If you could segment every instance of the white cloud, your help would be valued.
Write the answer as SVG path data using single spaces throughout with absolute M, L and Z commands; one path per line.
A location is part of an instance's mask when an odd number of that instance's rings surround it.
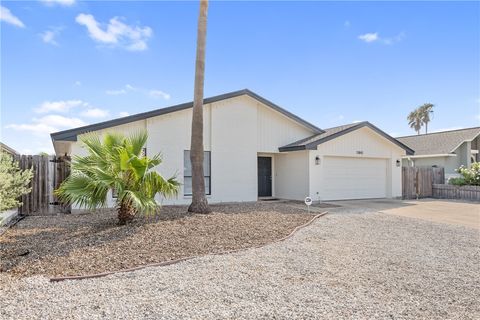
M 393 37 L 380 37 L 378 33 L 376 32 L 374 33 L 366 33 L 358 36 L 358 40 L 359 39 L 367 43 L 378 42 L 382 43 L 386 45 L 392 45 L 401 41 L 405 38 L 405 33 L 401 32 L 397 35 Z
M 106 90 L 105 94 L 106 93 L 108 95 L 118 95 L 125 94 L 128 92 L 124 89 L 120 89 L 118 90 Z
M 103 118 L 107 116 L 108 116 L 109 112 L 107 110 L 96 108 L 90 108 L 92 109 L 88 109 L 81 113 L 82 116 L 92 118 Z
M 130 26 L 122 22 L 119 17 L 115 17 L 109 20 L 109 22 L 106 27 L 97 22 L 94 16 L 89 14 L 85 14 L 81 13 L 76 18 L 76 22 L 86 27 L 89 33 L 89 36 L 94 40 L 98 42 L 112 46 L 119 46 L 131 51 L 142 51 L 147 49 L 147 41 L 152 35 L 152 29 L 148 27 Z
M 76 1 L 74 0 L 39 0 L 46 5 L 52 6 L 57 4 L 63 6 L 70 6 L 74 5 Z
M 49 44 L 51 44 L 57 46 L 59 45 L 55 39 L 59 34 L 61 30 L 61 28 L 52 28 L 51 30 L 47 30 L 40 34 L 40 36 L 43 42 Z
M 362 120 L 356 120 L 352 121 L 352 123 L 359 123 L 364 121 Z
M 59 112 L 63 113 L 66 112 L 75 107 L 83 106 L 86 107 L 90 105 L 88 103 L 81 100 L 69 100 L 65 101 L 45 101 L 37 108 L 33 110 L 37 113 Z
M 158 98 L 162 98 L 166 100 L 169 100 L 170 98 L 170 94 L 164 92 L 160 90 L 150 90 L 149 93 L 150 96 L 153 97 Z
M 11 13 L 11 12 L 8 8 L 1 6 L 0 7 L 0 20 L 18 27 L 24 28 L 25 26 L 23 22 L 17 17 Z
M 379 33 L 368 33 L 360 35 L 359 34 L 358 39 L 359 39 L 363 41 L 368 43 L 376 41 L 379 39 L 378 34 Z
M 128 112 L 124 111 L 123 111 L 119 113 L 119 117 L 125 117 L 130 115 Z
M 58 115 L 49 115 L 39 118 L 34 118 L 31 123 L 19 124 L 11 124 L 6 126 L 6 128 L 11 129 L 18 131 L 27 131 L 32 133 L 38 136 L 43 136 L 43 135 L 58 131 L 61 129 L 67 129 L 86 125 L 85 122 L 78 118 L 70 117 L 66 117 Z

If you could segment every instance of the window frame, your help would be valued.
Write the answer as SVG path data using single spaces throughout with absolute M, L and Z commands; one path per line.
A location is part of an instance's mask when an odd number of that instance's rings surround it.
M 208 167 L 210 175 L 206 176 L 204 171 L 204 179 L 205 181 L 208 177 L 208 191 L 206 187 L 205 193 L 206 197 L 211 195 L 212 188 L 211 169 L 211 151 L 205 151 L 204 149 L 204 160 L 205 158 L 205 154 L 208 153 L 208 160 L 209 158 Z M 183 173 L 183 177 L 184 181 L 183 186 L 185 186 L 185 178 L 192 178 L 191 174 L 190 176 L 185 175 L 185 169 L 184 167 Z M 185 187 L 183 187 L 183 192 L 184 196 L 188 197 L 192 197 L 192 193 L 186 193 L 185 191 Z M 188 150 L 189 154 L 191 150 L 189 150 L 185 149 L 183 153 L 184 161 L 184 165 L 185 163 L 185 155 Z M 190 162 L 190 171 L 191 169 L 191 164 L 190 157 L 187 158 Z

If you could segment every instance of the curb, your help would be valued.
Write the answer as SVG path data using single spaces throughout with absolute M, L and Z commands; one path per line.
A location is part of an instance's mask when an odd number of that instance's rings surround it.
M 282 242 L 290 238 L 297 232 L 313 223 L 317 219 L 327 214 L 329 212 L 327 211 L 321 213 L 316 215 L 310 220 L 304 224 L 296 227 L 291 233 L 284 237 L 265 244 L 251 247 L 219 252 L 181 258 L 179 259 L 165 261 L 157 263 L 153 263 L 139 266 L 131 268 L 88 275 L 56 277 L 48 279 L 51 282 L 60 282 L 66 280 L 80 280 L 98 278 L 107 276 L 115 274 L 131 272 L 140 270 L 145 268 L 152 267 L 158 267 L 167 266 L 190 260 L 201 257 L 208 256 L 213 256 L 229 254 L 241 252 L 252 249 L 256 249 L 260 248 L 265 247 L 272 244 Z

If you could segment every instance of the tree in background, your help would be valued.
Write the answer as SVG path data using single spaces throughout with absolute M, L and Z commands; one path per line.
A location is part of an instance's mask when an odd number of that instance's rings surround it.
M 192 202 L 187 210 L 190 212 L 206 214 L 211 212 L 205 193 L 205 188 L 204 169 L 203 165 L 204 159 L 203 132 L 203 99 L 204 89 L 205 67 L 205 56 L 206 40 L 207 22 L 208 0 L 200 0 L 200 6 L 197 31 L 196 61 L 195 68 L 194 96 L 192 120 L 191 145 L 190 157 L 192 168 Z
M 431 120 L 430 115 L 434 113 L 433 112 L 434 104 L 429 103 L 425 103 L 417 109 L 420 115 L 422 123 L 423 124 L 425 125 L 425 134 L 429 133 L 428 132 L 428 124 Z
M 18 162 L 13 160 L 11 155 L 1 152 L 0 153 L 0 212 L 9 209 L 18 207 L 22 204 L 18 200 L 20 196 L 27 194 L 31 191 L 31 187 L 28 186 L 32 179 L 33 175 L 33 169 L 21 170 L 19 167 Z
M 409 126 L 416 131 L 419 136 L 420 132 L 420 131 L 422 127 L 422 121 L 421 116 L 417 109 L 413 110 L 415 111 L 410 112 L 410 113 L 407 118 Z
M 71 174 L 55 192 L 61 201 L 89 209 L 107 206 L 107 195 L 111 192 L 116 194 L 116 206 L 118 214 L 119 224 L 125 224 L 132 220 L 136 213 L 143 213 L 148 214 L 156 212 L 158 205 L 154 197 L 159 194 L 166 198 L 177 195 L 179 184 L 174 177 L 166 180 L 158 172 L 152 169 L 161 163 L 160 154 L 149 158 L 143 154 L 142 150 L 148 138 L 146 130 L 127 136 L 117 133 L 106 133 L 102 142 L 96 134 L 88 134 L 81 140 L 88 152 L 88 156 L 74 156 L 71 165 Z

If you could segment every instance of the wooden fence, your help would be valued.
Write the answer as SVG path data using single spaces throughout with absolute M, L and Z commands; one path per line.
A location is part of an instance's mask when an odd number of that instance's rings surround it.
M 402 195 L 403 199 L 415 199 L 429 197 L 433 197 L 433 184 L 443 184 L 445 179 L 444 168 L 428 167 L 402 167 Z
M 64 157 L 32 155 L 21 155 L 14 158 L 18 162 L 21 169 L 28 169 L 33 168 L 33 178 L 30 184 L 32 189 L 30 193 L 21 197 L 22 206 L 18 210 L 19 214 L 32 215 L 49 215 L 61 213 L 70 213 L 70 206 L 61 204 L 55 196 L 53 191 L 60 186 L 61 182 L 70 174 L 70 166 L 68 160 L 70 159 Z
M 433 197 L 443 199 L 457 199 L 475 201 L 480 201 L 480 186 L 459 186 L 440 184 L 433 184 Z

